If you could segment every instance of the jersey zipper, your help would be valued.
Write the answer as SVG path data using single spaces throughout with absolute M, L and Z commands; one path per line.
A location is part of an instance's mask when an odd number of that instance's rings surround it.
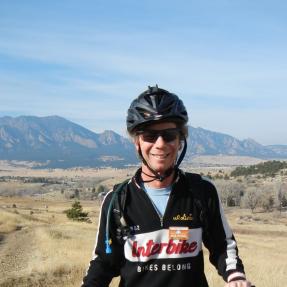
M 154 203 L 149 196 L 148 197 L 152 204 L 160 220 L 160 226 L 163 227 L 163 217 L 160 213 L 158 209 L 155 205 Z
M 146 191 L 142 189 L 143 191 L 144 192 L 151 203 L 159 218 L 161 228 L 163 227 L 163 223 L 164 217 L 166 213 L 167 208 L 170 200 L 170 196 L 173 191 L 173 186 L 170 193 L 171 194 L 169 194 L 165 210 L 163 215 L 161 215 L 157 208 L 152 200 L 146 192 Z

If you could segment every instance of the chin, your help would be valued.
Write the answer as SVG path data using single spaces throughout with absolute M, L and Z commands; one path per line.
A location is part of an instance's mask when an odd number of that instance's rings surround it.
M 166 164 L 162 166 L 158 165 L 156 167 L 156 165 L 153 167 L 156 172 L 161 174 L 166 172 L 172 165 L 167 165 Z M 168 168 L 166 167 L 168 166 Z

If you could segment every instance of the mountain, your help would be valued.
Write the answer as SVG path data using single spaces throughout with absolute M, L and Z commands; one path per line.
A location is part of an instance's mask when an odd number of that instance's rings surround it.
M 226 155 L 230 155 L 249 156 L 263 158 L 278 158 L 284 155 L 278 150 L 272 149 L 267 146 L 263 146 L 252 139 L 248 139 L 241 141 L 231 136 L 222 133 L 214 132 L 201 128 L 197 128 L 189 127 L 189 139 L 187 153 L 189 156 L 196 155 L 216 155 L 221 154 Z
M 287 145 L 268 145 L 267 147 L 274 152 L 281 155 L 283 157 L 287 158 Z
M 95 133 L 81 126 L 58 116 L 41 117 L 27 116 L 13 117 L 4 117 L 0 118 L 0 159 L 5 160 L 16 160 L 37 161 L 42 162 L 45 167 L 57 167 L 88 166 L 92 167 L 105 166 L 112 166 L 121 167 L 130 164 L 135 164 L 138 162 L 133 144 L 127 139 L 110 130 L 102 133 Z M 287 146 L 264 146 L 251 139 L 241 141 L 229 135 L 210 131 L 200 128 L 195 128 L 190 126 L 187 153 L 187 159 L 195 155 L 215 155 L 219 154 L 228 155 L 236 155 L 249 156 L 263 158 L 287 158 Z
M 43 117 L 21 116 L 16 118 L 8 117 L 0 118 L 0 159 L 11 160 L 25 160 L 46 162 L 47 167 L 93 166 L 103 166 L 111 164 L 121 166 L 136 161 L 136 157 L 134 152 L 134 148 L 129 140 L 111 131 L 106 131 L 100 134 L 95 133 L 63 118 L 56 116 Z

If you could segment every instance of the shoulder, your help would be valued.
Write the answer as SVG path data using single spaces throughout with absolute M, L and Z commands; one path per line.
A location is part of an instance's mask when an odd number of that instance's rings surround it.
M 101 207 L 102 209 L 106 209 L 109 204 L 110 203 L 114 193 L 114 190 L 112 189 L 108 191 L 105 195 L 102 201 Z
M 132 183 L 132 179 L 129 178 L 121 182 L 114 185 L 112 189 L 108 192 L 104 198 L 103 203 L 104 206 L 109 204 L 111 201 L 115 201 L 115 198 L 120 196 L 121 198 L 126 193 L 128 185 L 129 185 Z
M 189 182 L 198 183 L 204 184 L 208 186 L 209 185 L 215 187 L 214 183 L 212 182 L 210 178 L 207 177 L 197 173 L 185 172 L 181 170 L 180 172 L 181 176 L 182 176 L 188 180 Z
M 208 187 L 212 189 L 216 189 L 214 182 L 208 177 L 204 176 L 201 176 L 203 184 L 204 184 Z
M 182 174 L 185 178 L 189 187 L 198 186 L 198 188 L 201 190 L 199 191 L 203 193 L 206 195 L 212 195 L 217 196 L 217 192 L 215 184 L 207 177 L 201 175 L 197 173 L 183 172 L 182 173 Z

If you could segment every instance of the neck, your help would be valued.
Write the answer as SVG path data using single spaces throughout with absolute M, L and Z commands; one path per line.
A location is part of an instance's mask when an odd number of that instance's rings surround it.
M 141 176 L 143 181 L 149 181 L 151 182 L 147 182 L 148 186 L 155 188 L 163 188 L 168 186 L 172 184 L 174 179 L 174 171 L 166 178 L 162 181 L 156 180 L 150 181 L 154 175 L 144 164 L 142 167 L 142 171 Z M 160 175 L 164 173 L 159 173 Z

